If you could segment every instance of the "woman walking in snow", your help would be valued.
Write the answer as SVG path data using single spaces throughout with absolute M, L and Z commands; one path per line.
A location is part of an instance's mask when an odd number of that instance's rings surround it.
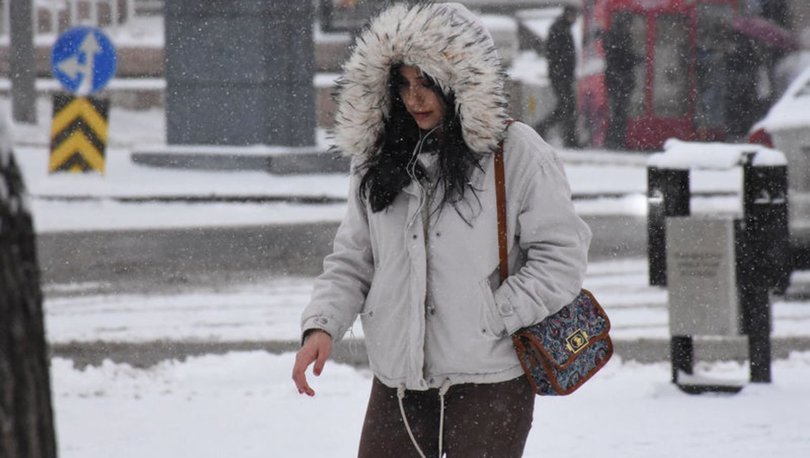
M 300 393 L 315 395 L 304 374 L 311 363 L 319 376 L 335 342 L 343 337 L 359 314 L 362 320 L 366 348 L 374 377 L 359 447 L 360 457 L 409 456 L 520 457 L 531 425 L 534 396 L 512 346 L 510 334 L 556 312 L 578 295 L 584 275 L 591 232 L 574 211 L 562 164 L 552 149 L 529 127 L 521 123 L 508 124 L 504 78 L 493 41 L 478 19 L 460 4 L 419 4 L 415 6 L 396 5 L 382 12 L 360 36 L 338 86 L 335 145 L 353 160 L 347 212 L 302 318 L 303 344 L 297 355 L 292 377 Z M 497 224 L 493 157 L 502 145 L 505 164 L 510 277 L 499 285 Z

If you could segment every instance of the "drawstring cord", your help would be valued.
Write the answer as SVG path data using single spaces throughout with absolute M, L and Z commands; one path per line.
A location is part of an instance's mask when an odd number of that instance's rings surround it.
M 419 454 L 421 458 L 427 458 L 423 452 L 415 439 L 406 416 L 404 408 L 403 401 L 405 394 L 405 386 L 401 385 L 397 390 L 397 394 L 399 406 L 402 418 L 405 425 L 406 430 L 414 446 Z
M 444 419 L 445 401 L 444 397 L 450 387 L 450 380 L 446 378 L 445 380 L 439 389 L 440 405 L 440 416 L 438 444 L 438 454 L 439 458 L 441 458 L 443 453 L 443 435 Z
M 444 423 L 445 401 L 445 396 L 451 385 L 449 378 L 444 380 L 438 391 L 440 400 L 440 418 L 439 425 L 438 448 L 438 457 L 441 458 L 443 454 L 443 433 Z M 404 408 L 405 385 L 400 385 L 397 390 L 398 403 L 402 419 L 409 437 L 421 458 L 426 458 L 426 456 L 417 442 L 410 427 Z

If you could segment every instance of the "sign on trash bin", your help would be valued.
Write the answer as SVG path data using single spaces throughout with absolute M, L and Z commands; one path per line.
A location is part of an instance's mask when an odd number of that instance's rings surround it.
M 669 304 L 669 324 L 671 335 L 705 335 L 728 336 L 741 334 L 740 313 L 736 276 L 735 238 L 736 221 L 731 217 L 690 216 L 686 217 L 669 217 L 666 221 L 666 237 L 667 251 L 666 255 Z

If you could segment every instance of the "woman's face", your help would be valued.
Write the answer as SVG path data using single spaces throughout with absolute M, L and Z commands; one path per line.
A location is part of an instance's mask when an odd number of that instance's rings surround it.
M 413 117 L 420 129 L 429 130 L 439 125 L 444 117 L 446 109 L 445 103 L 435 90 L 433 82 L 424 76 L 418 68 L 413 66 L 403 65 L 399 71 L 401 77 L 398 89 L 400 97 L 409 113 Z

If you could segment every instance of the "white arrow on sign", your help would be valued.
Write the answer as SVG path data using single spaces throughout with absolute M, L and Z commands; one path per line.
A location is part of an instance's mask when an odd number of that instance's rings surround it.
M 79 49 L 79 53 L 63 60 L 57 66 L 58 69 L 67 75 L 72 79 L 79 75 L 83 76 L 81 82 L 76 92 L 79 95 L 86 95 L 92 92 L 92 79 L 95 55 L 101 52 L 101 48 L 96 38 L 94 33 L 90 32 L 82 42 Z M 84 63 L 80 62 L 79 55 L 84 53 Z

